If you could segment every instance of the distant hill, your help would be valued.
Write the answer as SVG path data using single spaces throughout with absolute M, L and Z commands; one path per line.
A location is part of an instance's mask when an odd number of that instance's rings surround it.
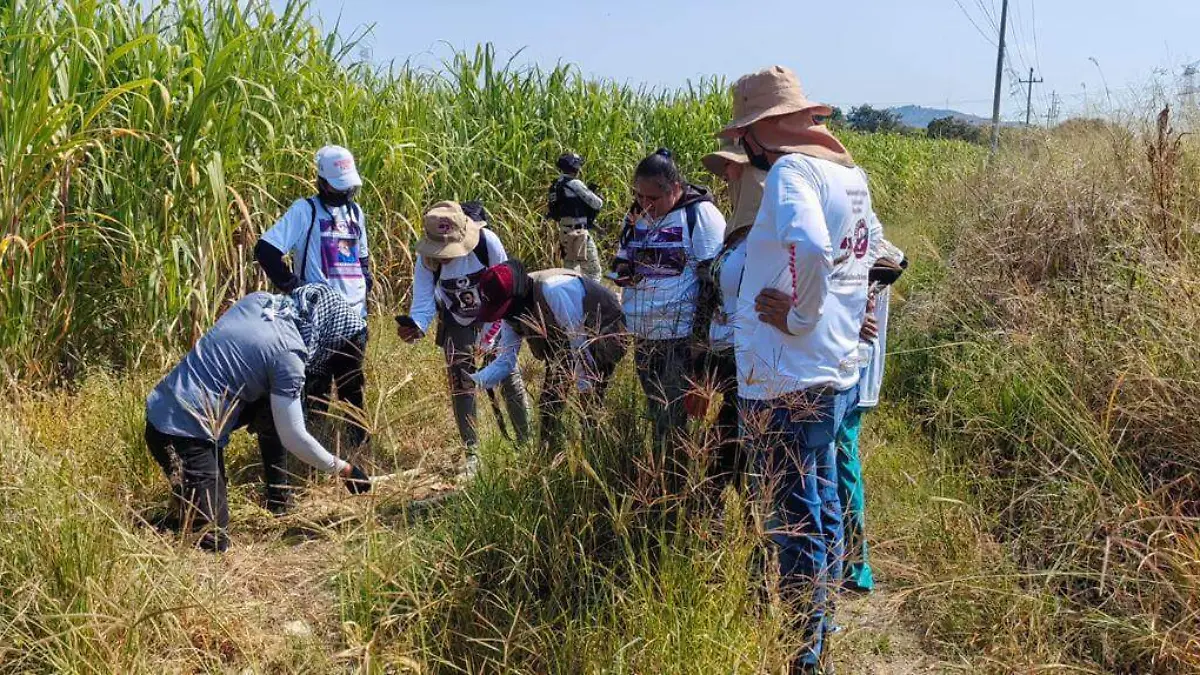
M 907 126 L 925 129 L 933 120 L 947 117 L 951 117 L 962 120 L 968 123 L 980 126 L 986 126 L 990 124 L 990 119 L 949 109 L 936 109 L 913 105 L 888 108 L 899 115 L 902 123 Z

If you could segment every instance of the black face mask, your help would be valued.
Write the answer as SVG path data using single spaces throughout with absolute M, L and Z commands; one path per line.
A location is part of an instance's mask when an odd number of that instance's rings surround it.
M 761 154 L 756 154 L 750 147 L 749 142 L 748 144 L 745 135 L 739 141 L 739 143 L 746 154 L 752 167 L 769 172 L 771 168 L 771 164 L 765 152 Z
M 322 181 L 322 184 L 318 186 L 318 193 L 322 203 L 328 207 L 336 208 L 343 207 L 352 202 L 357 192 L 357 188 L 352 188 L 345 191 L 336 191 Z

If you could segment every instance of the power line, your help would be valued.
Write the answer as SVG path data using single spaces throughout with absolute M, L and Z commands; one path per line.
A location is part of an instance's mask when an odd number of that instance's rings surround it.
M 998 33 L 998 26 L 996 20 L 994 11 L 990 10 L 987 5 L 984 4 L 984 0 L 975 0 L 976 5 L 979 9 L 982 15 L 986 20 L 987 26 L 990 28 L 992 33 Z
M 1036 4 L 1035 0 L 1030 0 L 1030 5 L 1032 17 L 1032 23 L 1033 43 L 1035 63 L 1039 72 L 1043 72 L 1040 63 L 1040 57 L 1038 45 L 1037 30 Z
M 979 26 L 971 15 L 963 5 L 960 0 L 954 0 L 955 2 L 971 24 L 988 43 L 994 45 L 996 44 L 994 40 L 985 33 Z
M 1011 33 L 1014 44 L 1013 50 L 1021 67 L 1021 73 L 1030 65 L 1026 57 L 1023 44 L 1025 40 L 1021 11 L 1021 4 L 1020 0 L 1014 0 L 1012 7 L 1012 13 L 1010 19 Z

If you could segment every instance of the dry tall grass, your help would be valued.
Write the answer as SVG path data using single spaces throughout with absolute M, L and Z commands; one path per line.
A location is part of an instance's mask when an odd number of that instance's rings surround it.
M 1200 667 L 1200 402 L 1195 395 L 1200 371 L 1200 148 L 1174 130 L 1166 110 L 1142 130 L 1107 123 L 1068 123 L 1048 133 L 1027 136 L 983 174 L 954 193 L 942 244 L 952 252 L 934 291 L 908 319 L 899 376 L 907 392 L 927 406 L 929 431 L 971 480 L 986 528 L 1004 545 L 1009 576 L 984 585 L 1010 592 L 1003 606 L 947 628 L 980 647 L 1008 644 L 1007 663 L 1076 663 L 1116 672 L 1196 672 Z M 997 636 L 997 626 L 1024 631 L 1018 642 Z

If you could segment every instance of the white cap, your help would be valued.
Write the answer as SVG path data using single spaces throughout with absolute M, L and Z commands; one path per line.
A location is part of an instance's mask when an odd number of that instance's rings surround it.
M 362 181 L 357 171 L 353 155 L 344 147 L 333 145 L 327 145 L 316 152 L 317 175 L 327 181 L 335 190 L 343 191 L 356 187 L 361 187 Z

